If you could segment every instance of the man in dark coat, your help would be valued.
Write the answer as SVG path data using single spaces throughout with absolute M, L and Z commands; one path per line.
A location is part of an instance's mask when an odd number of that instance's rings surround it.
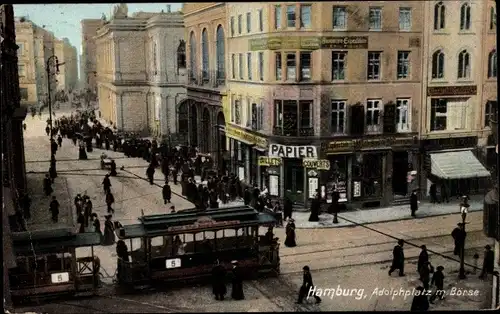
M 215 295 L 215 299 L 218 300 L 223 301 L 224 297 L 227 292 L 225 281 L 226 272 L 225 268 L 221 265 L 219 261 L 217 260 L 212 270 L 212 280 L 213 294 Z
M 392 264 L 388 273 L 390 277 L 392 273 L 392 272 L 397 269 L 399 270 L 399 276 L 405 276 L 404 271 L 404 260 L 405 260 L 403 248 L 404 242 L 401 238 L 399 241 L 398 239 L 398 245 L 395 246 L 393 250 L 393 259 Z
M 328 209 L 328 212 L 333 215 L 333 219 L 332 223 L 336 224 L 338 221 L 339 204 L 340 194 L 336 188 L 335 188 L 333 192 L 332 193 L 332 201 Z
M 252 193 L 251 193 L 249 188 L 246 188 L 244 192 L 244 204 L 246 205 L 250 205 L 252 198 Z
M 106 194 L 105 201 L 107 205 L 107 209 L 108 213 L 114 213 L 114 209 L 111 207 L 115 200 L 113 194 L 108 190 Z
M 490 245 L 486 245 L 485 248 L 484 258 L 483 263 L 481 274 L 480 274 L 479 278 L 484 279 L 488 274 L 492 274 L 494 271 L 494 251 L 492 250 Z
M 311 203 L 311 207 L 310 211 L 311 211 L 309 219 L 310 222 L 318 222 L 319 220 L 319 214 L 321 206 L 321 202 L 319 193 L 317 192 L 315 193 L 317 193 Z
M 117 176 L 116 165 L 115 161 L 113 160 L 111 160 L 110 169 L 110 176 Z
M 51 140 L 51 154 L 54 155 L 56 154 L 58 147 L 57 143 L 52 139 Z
M 238 262 L 236 261 L 232 261 L 233 266 L 232 273 L 232 290 L 231 297 L 235 300 L 242 300 L 246 297 L 244 297 L 243 286 L 243 275 L 240 268 L 239 269 Z
M 416 288 L 417 292 L 416 292 L 412 302 L 411 309 L 411 311 L 427 311 L 429 308 L 429 302 L 424 288 L 420 286 Z
M 410 203 L 411 215 L 412 217 L 416 217 L 416 212 L 418 209 L 418 200 L 417 195 L 415 190 L 414 190 L 411 195 L 410 198 Z
M 284 211 L 284 216 L 283 218 L 285 222 L 288 219 L 286 218 L 291 219 L 292 217 L 293 206 L 293 202 L 287 197 L 285 197 L 284 202 L 283 213 Z
M 58 135 L 57 140 L 58 146 L 61 147 L 62 147 L 62 139 L 61 135 Z
M 155 168 L 153 164 L 150 164 L 147 169 L 146 172 L 147 177 L 150 184 L 153 185 L 154 183 L 154 178 Z
M 109 174 L 106 174 L 105 177 L 102 182 L 103 188 L 105 193 L 109 192 L 110 191 L 110 187 L 112 186 L 109 178 Z
M 314 293 L 311 292 L 315 290 L 312 279 L 312 277 L 309 266 L 307 266 L 307 265 L 303 267 L 303 282 L 301 287 L 300 287 L 298 299 L 297 303 L 300 304 L 303 302 L 304 297 L 308 297 L 312 295 L 316 300 L 317 304 L 321 302 L 321 298 Z
M 454 251 L 454 255 L 460 256 L 462 248 L 466 238 L 466 232 L 465 232 L 463 223 L 458 223 L 456 228 L 452 231 L 451 235 L 454 240 L 454 246 L 455 244 Z
M 442 300 L 444 299 L 444 276 L 443 272 L 444 268 L 443 266 L 438 266 L 435 273 L 434 274 L 431 281 L 431 286 L 434 285 L 436 286 L 436 289 L 431 296 L 429 301 L 432 305 L 437 296 L 438 297 Z
M 417 271 L 420 275 L 420 271 L 424 264 L 429 261 L 429 256 L 425 245 L 423 245 L 419 248 L 421 248 L 421 251 L 418 258 L 417 269 Z
M 162 194 L 164 202 L 164 204 L 170 203 L 171 197 L 171 188 L 168 183 L 167 181 L 163 187 L 162 192 Z
M 172 174 L 174 185 L 177 185 L 178 183 L 178 170 L 179 169 L 175 168 L 172 170 Z
M 49 206 L 51 214 L 52 214 L 52 220 L 55 224 L 56 223 L 58 222 L 58 218 L 60 205 L 56 198 L 56 196 L 53 196 Z
M 53 191 L 51 184 L 52 184 L 52 181 L 49 174 L 46 174 L 46 175 L 43 181 L 43 188 L 46 196 L 49 196 Z

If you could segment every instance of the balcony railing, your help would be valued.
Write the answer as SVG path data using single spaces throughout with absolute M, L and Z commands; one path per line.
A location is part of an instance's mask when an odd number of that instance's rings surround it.
M 225 71 L 210 70 L 206 71 L 202 70 L 194 71 L 188 68 L 188 85 L 192 85 L 213 88 L 217 88 L 225 85 Z
M 314 128 L 310 127 L 304 127 L 292 129 L 286 129 L 282 127 L 276 127 L 276 125 L 273 129 L 273 135 L 282 136 L 306 137 L 313 136 L 314 136 Z

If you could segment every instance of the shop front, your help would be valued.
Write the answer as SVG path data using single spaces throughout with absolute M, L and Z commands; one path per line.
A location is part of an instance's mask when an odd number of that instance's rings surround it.
M 421 145 L 424 160 L 422 172 L 425 176 L 425 181 L 421 183 L 421 188 L 429 195 L 430 185 L 437 184 L 440 196 L 444 193 L 450 197 L 464 195 L 485 194 L 490 187 L 491 173 L 483 166 L 474 153 L 478 142 L 478 137 L 459 137 L 455 138 L 446 138 L 422 140 Z
M 225 134 L 229 139 L 229 149 L 230 155 L 229 166 L 230 172 L 238 176 L 241 181 L 246 184 L 249 185 L 259 184 L 261 180 L 258 162 L 259 157 L 264 155 L 268 145 L 267 139 L 249 132 L 238 127 L 228 124 L 225 129 L 226 133 Z
M 321 177 L 321 184 L 326 187 L 327 201 L 331 198 L 331 193 L 336 187 L 341 197 L 340 201 L 362 207 L 371 207 L 388 206 L 401 197 L 408 198 L 413 182 L 408 179 L 411 173 L 416 167 L 418 149 L 416 141 L 413 137 L 390 137 L 346 140 L 342 141 L 331 141 L 325 148 L 325 154 L 331 165 L 329 170 L 324 172 Z

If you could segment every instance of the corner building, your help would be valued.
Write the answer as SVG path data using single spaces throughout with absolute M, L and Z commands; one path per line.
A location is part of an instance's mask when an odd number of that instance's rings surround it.
M 227 46 L 229 64 L 227 88 L 231 113 L 226 128 L 233 171 L 248 183 L 268 187 L 270 194 L 277 197 L 288 197 L 299 203 L 306 204 L 313 196 L 318 188 L 328 200 L 335 185 L 341 191 L 341 201 L 360 207 L 376 207 L 407 200 L 411 184 L 407 183 L 408 174 L 418 167 L 418 122 L 421 100 L 422 19 L 424 3 L 411 1 L 393 2 L 340 2 L 244 3 L 227 4 L 228 37 Z

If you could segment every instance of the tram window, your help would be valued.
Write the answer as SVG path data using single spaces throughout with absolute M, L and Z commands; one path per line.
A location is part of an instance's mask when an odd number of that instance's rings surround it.
M 232 237 L 236 236 L 236 231 L 233 229 L 226 229 L 225 232 L 225 237 Z
M 204 237 L 203 232 L 198 232 L 200 233 L 196 233 L 195 236 L 195 240 L 196 242 L 201 241 L 205 240 L 204 239 Z
M 18 257 L 16 261 L 18 272 L 21 274 L 25 274 L 29 273 L 28 266 L 28 261 L 26 257 Z
M 211 240 L 215 239 L 215 231 L 205 231 L 205 239 L 209 239 Z
M 44 273 L 45 271 L 45 259 L 42 257 L 38 257 L 35 263 L 35 258 L 33 257 L 34 258 L 29 258 L 30 265 L 30 269 L 33 273 L 35 271 L 40 273 Z
M 258 232 L 259 236 L 264 236 L 267 232 L 268 229 L 264 227 L 259 227 Z
M 183 235 L 184 239 L 184 243 L 193 242 L 194 240 L 193 234 L 185 234 Z M 182 237 L 181 238 L 182 240 Z
M 72 254 L 67 252 L 66 251 L 63 255 L 64 264 L 64 268 L 65 270 L 69 270 L 73 267 L 71 267 L 72 263 Z
M 223 238 L 225 237 L 224 232 L 225 234 L 224 230 L 219 230 L 217 231 L 216 232 L 216 238 L 219 239 Z
M 47 271 L 50 272 L 55 272 L 63 270 L 63 261 L 65 260 L 62 260 L 63 255 L 61 254 L 53 254 L 47 256 Z
M 132 238 L 134 239 L 130 239 L 131 244 L 131 248 L 130 246 L 129 250 L 133 250 L 135 251 L 140 249 L 144 249 L 143 245 L 143 241 L 142 243 L 141 238 Z
M 156 238 L 151 238 L 151 246 L 158 247 L 158 246 L 162 246 L 164 243 L 163 244 L 163 240 L 164 242 L 163 237 L 154 237 Z

